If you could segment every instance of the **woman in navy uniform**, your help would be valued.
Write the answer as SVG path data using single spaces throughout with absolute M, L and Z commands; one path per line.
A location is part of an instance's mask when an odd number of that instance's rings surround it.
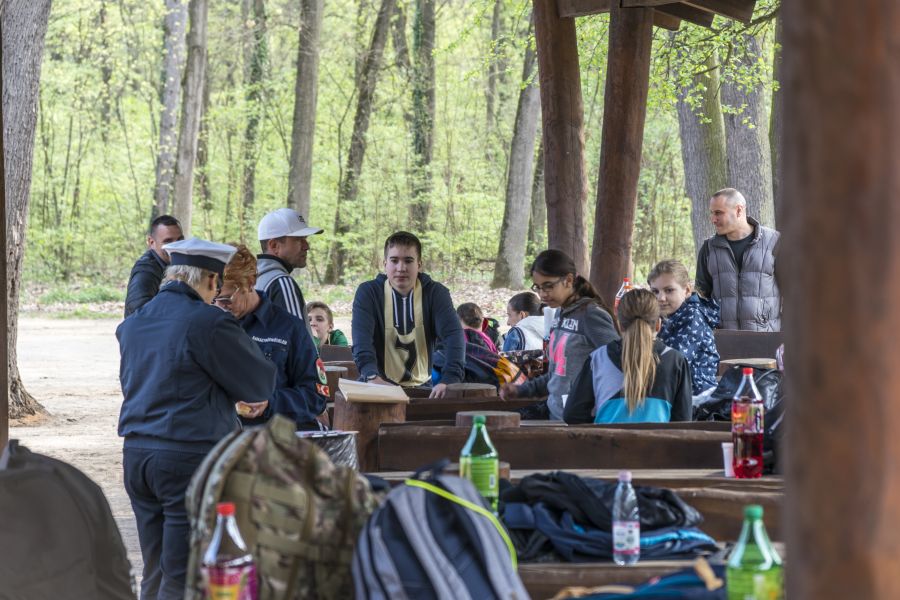
M 238 411 L 245 425 L 262 424 L 275 414 L 281 414 L 293 420 L 299 430 L 320 430 L 316 417 L 324 411 L 328 396 L 327 379 L 312 338 L 302 320 L 272 302 L 265 293 L 254 289 L 257 272 L 256 258 L 245 246 L 239 245 L 235 254 L 225 268 L 222 288 L 214 302 L 239 320 L 241 327 L 258 344 L 264 355 L 276 365 L 276 386 L 267 406 L 239 405 Z
M 236 412 L 236 402 L 262 402 L 272 394 L 276 371 L 232 316 L 211 305 L 222 270 L 236 248 L 195 238 L 165 245 L 172 260 L 158 295 L 119 325 L 116 333 L 120 346 L 120 379 L 124 398 L 117 431 L 124 438 L 123 459 L 125 487 L 134 510 L 144 564 L 141 598 L 183 598 L 189 548 L 189 526 L 185 505 L 185 493 L 193 473 L 213 445 L 240 424 Z

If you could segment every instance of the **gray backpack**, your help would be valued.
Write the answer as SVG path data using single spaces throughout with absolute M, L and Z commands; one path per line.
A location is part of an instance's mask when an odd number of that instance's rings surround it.
M 451 600 L 488 599 L 521 600 L 529 597 L 517 573 L 515 550 L 503 526 L 488 509 L 482 497 L 468 480 L 433 473 L 428 480 L 419 479 L 418 474 L 390 492 L 382 506 L 375 511 L 360 534 L 352 566 L 356 597 L 374 600 Z

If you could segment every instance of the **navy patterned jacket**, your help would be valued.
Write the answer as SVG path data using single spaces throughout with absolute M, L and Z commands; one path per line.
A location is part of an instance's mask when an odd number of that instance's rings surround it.
M 714 300 L 703 298 L 694 292 L 676 311 L 663 321 L 658 337 L 668 346 L 681 352 L 688 360 L 692 377 L 692 393 L 697 395 L 717 384 L 716 378 L 719 360 L 719 356 L 712 331 L 719 323 L 720 311 L 718 303 Z

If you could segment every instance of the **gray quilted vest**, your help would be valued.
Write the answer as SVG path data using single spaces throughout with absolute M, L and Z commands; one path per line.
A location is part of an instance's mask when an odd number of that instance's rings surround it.
M 773 251 L 779 239 L 779 232 L 761 225 L 755 220 L 747 218 L 755 230 L 753 239 L 743 256 L 741 268 L 737 268 L 734 255 L 725 237 L 717 235 L 708 239 L 709 248 L 708 269 L 713 281 L 712 297 L 719 301 L 721 308 L 721 323 L 723 329 L 765 331 L 780 331 L 781 305 L 781 295 L 775 279 L 775 258 Z

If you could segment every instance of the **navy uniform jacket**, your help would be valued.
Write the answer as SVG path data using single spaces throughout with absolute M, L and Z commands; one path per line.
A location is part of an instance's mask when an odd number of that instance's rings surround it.
M 257 402 L 271 397 L 275 379 L 275 366 L 267 360 L 231 314 L 208 304 L 186 283 L 168 282 L 156 297 L 119 325 L 116 333 L 120 346 L 120 378 L 124 399 L 120 415 L 118 433 L 125 438 L 125 446 L 130 447 L 205 452 L 239 424 L 234 404 L 238 401 Z
M 445 358 L 440 383 L 449 384 L 463 382 L 465 373 L 465 338 L 448 289 L 441 284 L 434 281 L 426 274 L 420 273 L 418 277 L 422 285 L 422 307 L 425 315 L 413 315 L 417 323 L 424 318 L 425 335 L 428 347 L 429 371 L 433 368 L 434 349 L 436 342 L 441 341 Z M 365 282 L 358 287 L 354 298 L 351 323 L 353 344 L 352 349 L 354 360 L 363 379 L 376 374 L 385 379 L 384 368 L 385 325 L 384 320 L 384 283 L 388 276 L 380 274 L 373 280 Z
M 241 319 L 240 324 L 244 330 L 257 344 L 263 353 L 276 367 L 276 381 L 274 393 L 269 396 L 269 404 L 263 417 L 254 420 L 242 419 L 247 424 L 258 424 L 266 421 L 274 414 L 280 414 L 292 419 L 298 424 L 309 423 L 325 410 L 327 398 L 318 391 L 326 385 L 323 367 L 321 380 L 317 363 L 319 359 L 317 350 L 302 321 L 271 301 L 264 292 L 257 292 L 262 300 L 256 310 Z
M 136 261 L 131 271 L 127 288 L 124 316 L 127 317 L 149 301 L 158 293 L 165 269 L 167 265 L 153 250 L 149 249 Z

